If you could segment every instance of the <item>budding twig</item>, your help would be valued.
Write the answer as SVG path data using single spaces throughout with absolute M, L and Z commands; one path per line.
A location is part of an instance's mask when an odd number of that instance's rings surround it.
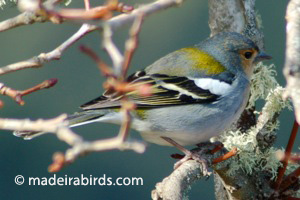
M 73 148 L 68 149 L 65 155 L 59 153 L 54 155 L 53 159 L 53 163 L 49 167 L 49 172 L 55 172 L 60 170 L 66 165 L 72 162 L 76 159 L 81 155 L 91 152 L 100 151 L 104 151 L 114 149 L 118 149 L 122 150 L 127 149 L 131 149 L 139 153 L 143 153 L 146 147 L 144 143 L 136 141 L 128 141 L 129 130 L 131 123 L 131 117 L 130 112 L 135 109 L 135 105 L 126 98 L 126 93 L 137 90 L 142 86 L 131 85 L 128 83 L 124 82 L 124 78 L 120 77 L 121 73 L 124 69 L 122 65 L 124 57 L 121 54 L 118 49 L 115 45 L 112 40 L 112 33 L 109 27 L 106 26 L 104 29 L 104 37 L 103 42 L 105 48 L 109 54 L 114 64 L 112 68 L 109 66 L 100 59 L 94 51 L 84 46 L 79 47 L 82 51 L 91 57 L 97 64 L 102 74 L 108 78 L 104 85 L 104 89 L 111 90 L 123 96 L 121 100 L 121 106 L 120 111 L 122 114 L 122 122 L 120 130 L 118 136 L 109 139 L 99 140 L 92 142 L 83 142 L 79 138 L 77 143 L 69 143 Z M 129 50 L 132 57 L 134 50 L 136 46 L 128 50 L 127 48 L 125 52 L 127 54 Z M 90 7 L 88 6 L 89 2 L 85 1 L 86 8 Z M 137 37 L 137 32 L 134 37 Z M 59 130 L 57 134 L 59 137 Z M 73 137 L 72 135 L 67 137 Z M 129 65 L 130 59 L 128 63 Z
M 6 86 L 2 83 L 0 83 L 0 94 L 8 96 L 15 100 L 18 104 L 23 105 L 25 104 L 24 100 L 21 98 L 24 96 L 32 93 L 42 89 L 46 89 L 52 87 L 57 83 L 57 79 L 53 78 L 48 80 L 47 80 L 33 87 L 23 91 L 15 90 Z
M 61 58 L 63 52 L 77 41 L 87 34 L 96 29 L 95 28 L 95 27 L 90 25 L 84 24 L 83 24 L 79 30 L 73 35 L 68 39 L 56 48 L 53 50 L 47 53 L 42 53 L 27 60 L 8 65 L 0 68 L 0 75 L 1 75 L 19 70 L 30 68 L 35 68 L 43 66 L 46 63 L 53 60 L 57 60 Z
M 137 17 L 132 26 L 129 33 L 130 36 L 128 40 L 126 41 L 125 45 L 125 49 L 123 67 L 123 71 L 122 76 L 125 78 L 127 74 L 128 69 L 132 59 L 134 53 L 137 48 L 138 44 L 138 35 L 141 29 L 141 27 L 143 20 L 143 14 L 141 14 L 141 15 Z
M 113 15 L 113 11 L 124 12 L 129 12 L 133 10 L 133 6 L 124 6 L 124 4 L 120 3 L 109 3 L 112 1 L 110 1 L 105 5 L 87 9 L 62 9 L 59 11 L 50 11 L 49 14 L 63 19 L 74 20 L 89 20 L 102 19 L 106 20 L 111 18 Z

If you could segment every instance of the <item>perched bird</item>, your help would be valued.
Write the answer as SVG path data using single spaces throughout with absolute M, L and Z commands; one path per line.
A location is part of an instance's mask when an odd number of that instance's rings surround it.
M 255 62 L 272 58 L 260 50 L 254 42 L 239 33 L 228 32 L 224 32 L 211 37 L 192 47 L 183 48 L 167 55 L 158 60 L 143 70 L 135 73 L 126 79 L 131 84 L 150 84 L 152 88 L 152 96 L 141 96 L 134 92 L 128 93 L 127 98 L 136 104 L 137 108 L 132 114 L 132 128 L 140 132 L 142 136 L 146 141 L 162 145 L 169 145 L 171 144 L 161 137 L 169 138 L 183 146 L 196 144 L 207 141 L 214 136 L 218 136 L 236 120 L 237 120 L 244 109 L 248 100 L 251 76 L 253 72 L 253 66 Z M 68 119 L 71 126 L 77 126 L 94 122 L 103 122 L 120 124 L 122 121 L 122 115 L 118 112 L 120 107 L 120 96 L 113 93 L 106 92 L 101 96 L 81 106 L 81 111 L 69 116 Z M 16 132 L 15 135 L 30 139 L 42 133 L 24 132 Z

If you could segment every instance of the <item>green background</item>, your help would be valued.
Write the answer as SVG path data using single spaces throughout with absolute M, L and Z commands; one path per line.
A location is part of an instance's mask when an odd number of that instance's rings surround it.
M 49 134 L 30 141 L 25 141 L 12 135 L 10 131 L 0 131 L 0 199 L 84 199 L 150 199 L 150 195 L 156 183 L 160 181 L 172 172 L 174 161 L 169 155 L 178 151 L 174 148 L 165 147 L 149 144 L 145 154 L 137 154 L 131 151 L 120 152 L 116 151 L 93 153 L 79 159 L 74 163 L 57 173 L 57 177 L 77 177 L 81 174 L 88 176 L 100 177 L 104 175 L 111 177 L 142 177 L 144 181 L 144 186 L 30 186 L 26 183 L 20 187 L 14 183 L 14 177 L 19 174 L 25 177 L 50 177 L 54 175 L 47 172 L 47 167 L 52 161 L 52 156 L 54 152 L 67 150 L 68 146 L 53 135 Z M 1 100 L 5 102 L 5 107 L 1 109 L 1 118 L 51 118 L 63 113 L 72 113 L 76 111 L 78 106 L 98 96 L 103 92 L 102 85 L 103 80 L 94 62 L 88 57 L 80 52 L 78 46 L 84 44 L 94 49 L 103 58 L 109 62 L 105 52 L 101 50 L 101 35 L 95 32 L 88 35 L 78 42 L 64 53 L 60 61 L 53 61 L 38 69 L 29 69 L 1 76 L 0 81 L 13 88 L 20 89 L 28 88 L 50 78 L 59 78 L 59 83 L 51 89 L 37 92 L 25 97 L 26 106 L 19 106 L 9 98 L 1 96 Z M 140 37 L 140 44 L 132 62 L 130 72 L 143 68 L 164 55 L 177 49 L 195 44 L 209 36 L 208 19 L 208 8 L 207 1 L 191 0 L 185 2 L 181 7 L 169 9 L 146 19 L 143 25 Z M 37 24 L 24 26 L 0 33 L 0 66 L 2 66 L 29 58 L 42 52 L 47 52 L 53 49 L 65 40 L 81 26 L 75 23 L 66 23 L 59 25 L 49 23 Z M 287 1 L 265 1 L 259 0 L 257 4 L 257 8 L 262 17 L 264 29 L 266 52 L 272 55 L 274 59 L 270 62 L 275 63 L 279 81 L 281 85 L 286 85 L 281 72 L 284 62 L 285 36 L 285 22 L 284 18 Z M 80 134 L 87 140 L 93 140 L 115 136 L 118 131 L 118 126 L 106 124 L 92 124 L 87 126 L 76 128 L 75 132 Z M 200 181 L 195 184 L 190 192 L 190 199 L 214 199 L 212 176 L 208 181 Z M 281 118 L 281 123 L 276 146 L 281 147 L 286 145 L 293 120 L 293 113 L 285 110 Z M 128 26 L 116 32 L 113 39 L 121 50 L 128 33 Z M 16 7 L 8 5 L 0 13 L 0 21 L 19 14 Z M 125 2 L 131 5 L 153 2 L 151 0 L 137 1 L 129 0 Z M 75 0 L 69 7 L 83 7 L 83 3 Z M 132 137 L 141 138 L 136 132 L 132 131 Z M 103 1 L 92 1 L 94 5 L 100 5 Z

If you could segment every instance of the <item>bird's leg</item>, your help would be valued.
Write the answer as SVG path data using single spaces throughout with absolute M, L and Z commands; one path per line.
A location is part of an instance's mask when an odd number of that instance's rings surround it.
M 221 150 L 224 146 L 221 142 L 217 141 L 215 142 L 203 142 L 195 145 L 199 148 L 192 149 L 194 150 L 191 151 L 198 151 L 196 150 L 203 148 L 210 149 L 212 149 L 207 151 L 211 154 L 213 154 Z M 172 154 L 171 157 L 175 159 L 182 159 L 184 156 L 185 155 L 177 154 Z
M 195 148 L 197 149 L 189 150 L 187 149 L 176 142 L 170 138 L 166 137 L 161 137 L 165 140 L 181 151 L 185 154 L 179 161 L 175 163 L 174 168 L 175 169 L 176 169 L 182 164 L 186 161 L 192 159 L 200 163 L 202 167 L 202 171 L 204 176 L 209 176 L 211 173 L 208 168 L 208 166 L 209 164 L 207 159 L 203 158 L 203 153 L 207 153 L 207 149 Z

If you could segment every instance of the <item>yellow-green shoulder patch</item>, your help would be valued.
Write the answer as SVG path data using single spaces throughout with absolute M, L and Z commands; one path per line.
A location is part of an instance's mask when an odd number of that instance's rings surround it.
M 143 121 L 145 119 L 146 115 L 145 116 L 146 113 L 144 109 L 138 109 L 134 110 L 134 111 L 138 118 L 142 119 Z
M 178 51 L 185 52 L 187 56 L 190 60 L 194 62 L 194 66 L 191 66 L 194 68 L 198 70 L 200 69 L 205 71 L 207 75 L 210 75 L 219 74 L 227 70 L 226 69 L 226 68 L 213 57 L 209 55 L 209 54 L 198 49 L 198 48 L 191 47 L 189 48 L 184 48 Z

